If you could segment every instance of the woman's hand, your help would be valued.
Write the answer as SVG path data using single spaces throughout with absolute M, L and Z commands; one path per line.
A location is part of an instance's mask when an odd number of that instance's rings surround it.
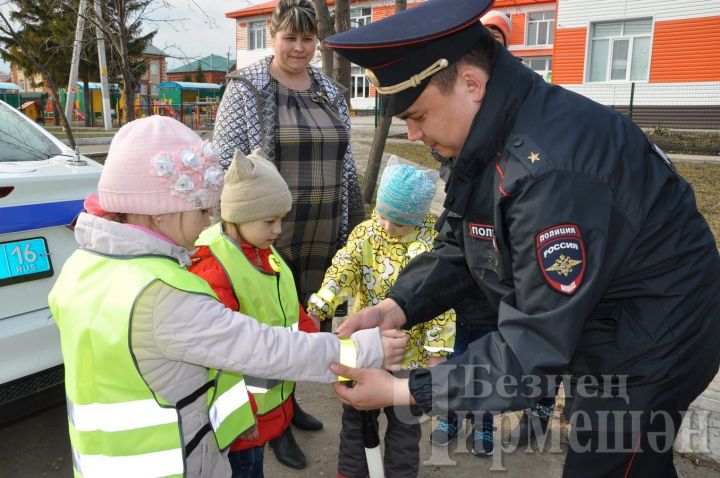
M 336 332 L 341 338 L 347 338 L 354 332 L 358 330 L 378 327 L 383 330 L 390 329 L 398 329 L 407 322 L 405 314 L 401 307 L 394 301 L 388 298 L 376 305 L 362 310 L 350 316 L 343 324 L 339 326 Z
M 408 342 L 406 334 L 401 331 L 393 329 L 381 331 L 381 337 L 384 353 L 384 368 L 392 371 L 396 371 L 400 370 L 400 364 L 405 355 L 405 353 Z
M 337 396 L 342 402 L 360 410 L 371 410 L 393 405 L 411 405 L 416 403 L 409 391 L 407 379 L 398 379 L 386 371 L 378 369 L 368 369 L 348 367 L 340 364 L 331 364 L 330 370 L 337 375 L 349 378 L 354 381 L 354 385 L 351 389 L 342 382 L 333 383 L 333 387 Z

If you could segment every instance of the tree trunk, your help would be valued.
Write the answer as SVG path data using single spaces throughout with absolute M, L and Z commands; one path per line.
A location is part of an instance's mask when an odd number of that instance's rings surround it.
M 350 107 L 350 79 L 351 75 L 350 62 L 345 58 L 335 54 L 333 69 L 333 79 L 345 88 L 344 96 L 349 107 Z M 335 3 L 335 31 L 339 33 L 350 29 L 350 15 L 349 0 L 337 0 Z
M 373 198 L 380 169 L 382 157 L 390 127 L 392 122 L 392 117 L 385 117 L 381 117 L 379 126 L 376 128 L 363 181 L 362 188 L 363 199 L 366 204 L 370 204 Z M 395 0 L 395 13 L 399 12 L 407 8 L 407 0 Z
M 383 153 L 392 120 L 392 117 L 386 117 L 382 116 L 379 124 L 375 131 L 365 174 L 363 178 L 362 189 L 363 200 L 365 204 L 371 204 L 374 194 L 377 182 Z
M 57 88 L 47 69 L 43 66 L 36 64 L 39 68 L 43 77 L 46 86 L 50 89 L 50 93 L 55 104 L 54 111 L 57 117 L 61 121 L 67 137 L 69 145 L 72 149 L 76 149 L 76 144 L 70 123 L 68 121 L 61 103 Z
M 125 27 L 124 23 L 120 22 L 119 26 L 121 41 L 120 43 L 122 72 L 123 81 L 124 99 L 126 114 L 126 123 L 132 122 L 135 118 L 134 105 L 134 100 L 135 92 L 134 92 L 130 61 L 127 46 L 127 30 Z
M 321 41 L 335 33 L 331 20 L 327 3 L 327 0 L 313 0 L 318 16 L 318 39 L 321 43 L 322 63 L 322 69 L 324 74 L 329 77 L 332 77 L 333 73 L 334 57 L 333 51 L 325 46 Z
M 84 75 L 83 84 L 84 113 L 85 115 L 85 127 L 92 127 L 93 125 L 92 97 L 92 93 L 90 90 L 88 76 L 87 78 L 87 73 Z

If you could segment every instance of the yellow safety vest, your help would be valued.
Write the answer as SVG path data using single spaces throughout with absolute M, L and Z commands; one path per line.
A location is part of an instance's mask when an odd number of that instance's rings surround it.
M 298 298 L 293 277 L 290 269 L 274 248 L 270 257 L 271 265 L 275 270 L 275 275 L 260 270 L 252 264 L 242 250 L 240 246 L 222 232 L 222 224 L 217 224 L 203 231 L 196 244 L 207 246 L 217 261 L 221 264 L 227 275 L 239 304 L 241 312 L 269 326 L 281 326 L 294 331 L 298 330 L 299 312 Z M 294 382 L 261 378 L 244 375 L 248 390 L 253 393 L 257 406 L 257 415 L 263 415 L 278 407 L 288 399 L 294 388 Z M 239 376 L 225 372 L 218 384 L 223 387 L 229 386 Z
M 184 443 L 179 421 L 179 407 L 203 395 L 206 390 L 213 399 L 208 408 L 209 420 L 221 449 L 228 446 L 236 437 L 255 423 L 244 382 L 222 393 L 216 389 L 216 381 L 224 374 L 215 370 L 209 370 L 209 382 L 175 406 L 149 388 L 137 367 L 132 350 L 130 328 L 136 302 L 143 290 L 157 279 L 177 289 L 217 298 L 207 283 L 184 269 L 173 259 L 160 257 L 112 258 L 79 249 L 69 258 L 49 296 L 49 305 L 60 331 L 62 352 L 65 364 L 65 384 L 68 406 L 69 427 L 75 476 L 87 478 L 112 476 L 145 477 L 182 477 L 185 473 L 185 458 L 202 436 L 196 436 L 191 443 Z M 202 431 L 207 434 L 207 425 Z

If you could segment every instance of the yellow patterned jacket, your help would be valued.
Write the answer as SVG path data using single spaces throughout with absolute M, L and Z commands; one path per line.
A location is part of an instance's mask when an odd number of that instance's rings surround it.
M 325 274 L 321 289 L 311 297 L 306 311 L 324 320 L 332 318 L 337 307 L 350 298 L 354 299 L 352 313 L 366 307 L 377 304 L 384 298 L 400 272 L 412 258 L 431 249 L 436 232 L 433 227 L 435 222 L 434 216 L 428 215 L 421 225 L 403 237 L 391 237 L 378 223 L 379 216 L 373 211 L 371 218 L 357 225 L 352 231 L 345 246 L 338 250 Z M 444 356 L 453 350 L 455 331 L 455 314 L 452 309 L 429 321 L 419 324 L 407 331 L 409 341 L 402 367 L 407 369 L 427 366 L 430 356 Z

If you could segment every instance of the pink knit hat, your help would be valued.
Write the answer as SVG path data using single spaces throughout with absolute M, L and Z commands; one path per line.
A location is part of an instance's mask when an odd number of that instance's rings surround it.
M 109 212 L 153 215 L 188 211 L 214 207 L 218 203 L 223 182 L 224 171 L 209 143 L 201 139 L 195 132 L 176 120 L 161 116 L 150 116 L 129 123 L 121 128 L 113 138 L 99 182 L 98 189 L 101 207 Z

